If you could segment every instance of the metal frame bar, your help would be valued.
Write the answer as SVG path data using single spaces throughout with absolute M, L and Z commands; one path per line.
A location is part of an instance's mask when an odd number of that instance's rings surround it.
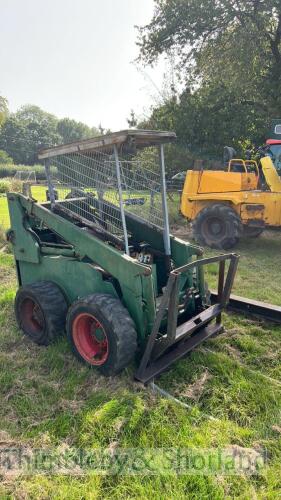
M 129 255 L 128 235 L 127 231 L 125 214 L 124 209 L 123 202 L 122 189 L 120 171 L 120 165 L 119 161 L 118 150 L 116 145 L 114 145 L 114 153 L 116 168 L 117 180 L 119 196 L 119 202 L 121 217 L 124 236 L 125 250 L 126 254 Z
M 227 254 L 214 257 L 199 259 L 174 270 L 170 273 L 166 288 L 156 316 L 152 331 L 148 339 L 144 353 L 136 373 L 135 378 L 145 383 L 153 377 L 165 369 L 174 361 L 188 352 L 197 345 L 210 336 L 222 330 L 221 319 L 221 314 L 229 299 L 230 294 L 238 263 L 239 256 L 235 254 Z M 175 310 L 177 303 L 177 299 L 176 295 L 178 291 L 177 285 L 180 274 L 184 273 L 193 268 L 207 265 L 213 263 L 219 263 L 218 296 L 218 302 L 203 311 L 183 324 L 177 327 L 177 316 L 175 316 Z M 168 307 L 167 334 L 158 339 L 157 338 L 162 319 Z M 226 260 L 230 261 L 226 279 L 225 278 L 225 265 Z M 217 319 L 215 325 L 207 326 L 213 319 Z
M 55 196 L 54 187 L 51 179 L 50 164 L 50 159 L 46 159 L 45 162 L 45 170 L 48 187 L 50 200 L 51 208 L 51 210 L 53 210 L 55 206 Z
M 170 365 L 183 357 L 189 352 L 195 348 L 203 342 L 209 338 L 220 333 L 224 329 L 220 323 L 219 325 L 215 323 L 201 328 L 196 335 L 184 338 L 182 342 L 179 342 L 174 345 L 173 349 L 169 350 L 162 356 L 146 367 L 142 373 L 137 371 L 135 378 L 145 384 L 155 377 L 159 375 L 170 367 Z
M 231 294 L 229 298 L 229 302 L 227 304 L 227 310 L 242 314 L 253 316 L 262 320 L 271 321 L 278 324 L 281 324 L 281 307 L 276 305 L 263 302 Z M 211 295 L 211 301 L 214 303 L 218 301 L 218 293 L 212 290 Z
M 110 241 L 114 244 L 116 244 L 119 246 L 123 246 L 124 244 L 122 240 L 116 236 L 113 235 L 109 232 L 103 228 L 99 227 L 94 221 L 91 221 L 75 213 L 64 206 L 63 205 L 64 202 L 56 201 L 54 209 L 55 213 L 59 215 L 65 214 L 70 220 L 76 220 L 86 227 L 93 231 L 97 237 L 103 241 L 106 240 Z M 46 205 L 42 204 L 40 205 L 43 207 Z M 79 198 L 78 201 L 82 201 Z
M 171 254 L 170 237 L 169 222 L 167 202 L 166 186 L 165 175 L 165 167 L 164 150 L 164 146 L 162 143 L 159 147 L 160 172 L 161 176 L 161 185 L 162 207 L 164 219 L 164 231 L 163 235 L 164 241 L 164 247 L 166 256 L 170 258 Z
M 82 151 L 82 152 L 86 152 L 105 149 L 114 145 L 121 145 L 133 140 L 138 148 L 142 148 L 156 146 L 162 143 L 170 143 L 176 141 L 176 136 L 175 132 L 134 129 L 129 129 L 100 136 L 89 139 L 81 140 L 74 142 L 57 146 L 39 151 L 38 155 L 38 159 L 42 159 L 54 157 L 63 154 L 74 153 Z

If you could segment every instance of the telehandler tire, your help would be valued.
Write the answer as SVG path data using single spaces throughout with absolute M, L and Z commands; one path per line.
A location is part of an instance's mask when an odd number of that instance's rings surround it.
M 239 239 L 243 232 L 243 227 L 239 215 L 229 206 L 225 204 L 213 204 L 202 209 L 192 223 L 193 233 L 194 238 L 199 244 L 222 250 L 226 250 L 232 248 L 238 243 Z
M 243 234 L 245 237 L 254 238 L 259 236 L 263 233 L 264 229 L 265 228 L 252 227 L 248 227 L 244 226 L 243 230 Z
M 15 302 L 15 315 L 20 329 L 38 345 L 48 345 L 64 331 L 67 311 L 67 303 L 61 289 L 55 283 L 46 281 L 41 281 L 20 287 L 16 295 Z
M 120 300 L 106 294 L 92 294 L 75 302 L 69 309 L 66 329 L 71 342 L 74 353 L 79 360 L 93 367 L 95 367 L 104 375 L 109 376 L 117 374 L 129 364 L 134 358 L 137 347 L 137 335 L 134 323 L 125 307 L 121 304 Z

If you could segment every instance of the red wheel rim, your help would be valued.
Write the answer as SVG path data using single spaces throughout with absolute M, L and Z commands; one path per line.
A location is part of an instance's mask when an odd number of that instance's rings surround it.
M 74 343 L 77 350 L 84 360 L 85 360 L 92 365 L 98 366 L 104 364 L 108 357 L 108 341 L 107 336 L 103 327 L 93 314 L 86 313 L 81 313 L 75 317 L 72 327 L 72 334 Z
M 41 333 L 44 329 L 45 322 L 43 314 L 41 309 L 39 305 L 35 301 L 30 298 L 27 298 L 22 301 L 20 309 L 20 318 L 22 327 L 24 331 L 27 331 L 33 334 L 37 334 Z

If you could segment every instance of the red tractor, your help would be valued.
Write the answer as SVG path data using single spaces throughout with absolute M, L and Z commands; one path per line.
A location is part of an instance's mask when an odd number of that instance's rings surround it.
M 270 134 L 270 138 L 266 142 L 266 153 L 271 157 L 274 164 L 279 175 L 281 175 L 281 119 L 276 119 L 272 121 L 272 128 Z

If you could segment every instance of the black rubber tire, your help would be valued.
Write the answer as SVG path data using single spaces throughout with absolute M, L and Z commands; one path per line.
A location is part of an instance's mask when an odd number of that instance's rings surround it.
M 15 315 L 20 329 L 38 345 L 48 345 L 58 337 L 64 330 L 67 311 L 67 302 L 60 288 L 55 283 L 47 281 L 41 281 L 20 287 L 15 298 Z M 34 314 L 35 308 L 31 314 L 32 302 L 36 308 L 35 316 Z M 27 315 L 27 308 L 29 312 Z
M 243 232 L 243 228 L 241 220 L 239 216 L 229 205 L 215 203 L 217 204 L 210 205 L 201 210 L 192 223 L 193 233 L 194 238 L 199 244 L 208 246 L 211 248 L 226 250 L 235 246 L 238 242 Z M 212 225 L 216 224 L 216 227 L 220 228 L 219 231 L 213 232 L 212 229 Z
M 264 229 L 265 228 L 252 227 L 248 227 L 244 226 L 243 230 L 243 234 L 245 237 L 254 238 L 259 236 L 263 233 Z
M 113 297 L 107 294 L 92 294 L 73 303 L 68 312 L 66 324 L 66 328 L 72 347 L 74 353 L 78 359 L 91 367 L 97 368 L 103 375 L 110 376 L 118 373 L 131 363 L 135 356 L 137 345 L 137 335 L 134 323 L 127 310 L 121 303 L 120 300 Z M 76 317 L 84 313 L 93 314 L 97 319 L 104 329 L 108 340 L 108 356 L 104 363 L 98 366 L 90 364 L 78 351 L 73 338 L 73 323 Z

